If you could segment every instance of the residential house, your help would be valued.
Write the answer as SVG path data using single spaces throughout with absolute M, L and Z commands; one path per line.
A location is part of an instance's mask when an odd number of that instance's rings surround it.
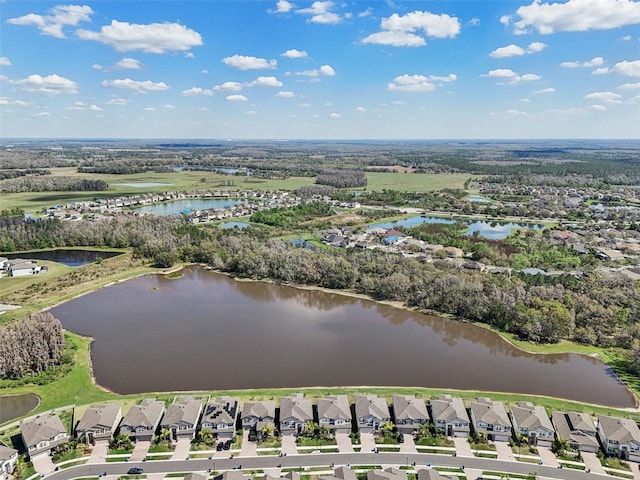
M 113 436 L 122 418 L 122 411 L 120 403 L 107 403 L 93 406 L 86 410 L 82 418 L 77 425 L 75 431 L 78 438 L 84 435 L 86 442 L 92 444 L 97 440 L 110 440 Z
M 238 407 L 239 403 L 238 399 L 227 396 L 220 396 L 211 401 L 206 403 L 200 424 L 200 428 L 204 430 L 210 430 L 217 434 L 217 438 L 230 438 L 234 435 L 236 422 L 239 410 Z
M 59 416 L 57 415 L 48 415 L 38 417 L 25 421 L 20 424 L 20 429 L 23 443 L 30 458 L 43 454 L 49 454 L 52 449 L 59 445 L 68 441 L 70 437 Z
M 261 401 L 259 402 L 248 402 L 244 404 L 241 419 L 243 429 L 250 430 L 262 431 L 266 425 L 270 425 L 275 426 L 275 401 Z
M 437 431 L 441 432 L 448 436 L 465 438 L 469 436 L 470 428 L 470 421 L 462 399 L 457 397 L 452 397 L 451 395 L 441 394 L 434 399 L 430 399 L 431 417 Z
M 318 405 L 317 403 L 319 425 L 327 427 L 331 433 L 340 432 L 350 432 L 352 425 L 352 416 L 349 401 L 347 395 L 333 395 L 318 399 Z
M 176 397 L 175 402 L 168 406 L 160 424 L 161 430 L 170 430 L 173 438 L 177 440 L 179 438 L 195 438 L 196 428 L 202 412 L 202 403 L 200 400 L 187 396 Z
M 10 448 L 1 443 L 0 444 L 0 480 L 8 480 L 13 473 L 18 459 L 18 451 L 12 448 Z
M 400 433 L 410 433 L 420 428 L 420 426 L 429 422 L 429 416 L 425 401 L 410 395 L 393 395 L 392 400 L 396 427 Z
M 618 456 L 624 460 L 636 462 L 640 462 L 640 430 L 633 419 L 612 417 L 603 415 L 597 415 L 598 424 L 597 429 L 602 447 L 606 454 Z
M 443 476 L 438 470 L 432 469 L 421 469 L 417 471 L 417 480 L 450 480 L 453 478 L 449 476 Z M 459 478 L 456 475 L 455 478 Z
M 355 395 L 355 412 L 357 421 L 358 431 L 362 433 L 369 433 L 378 431 L 383 423 L 391 421 L 391 417 L 388 405 L 385 399 L 374 395 Z
M 509 442 L 511 435 L 511 423 L 502 402 L 494 401 L 485 397 L 479 397 L 477 401 L 470 404 L 470 409 L 471 419 L 476 435 L 484 434 L 488 440 Z
M 316 480 L 357 480 L 357 477 L 354 471 L 349 468 L 350 467 L 342 466 L 334 469 L 334 475 L 326 475 L 318 476 Z
M 184 480 L 208 480 L 209 476 L 205 473 L 201 473 L 191 472 L 184 476 Z
M 369 470 L 367 473 L 367 480 L 408 480 L 408 475 L 406 470 L 402 470 L 398 468 L 391 467 L 383 470 Z
M 49 269 L 45 266 L 38 265 L 35 261 L 22 259 L 15 259 L 13 260 L 9 260 L 7 269 L 10 276 L 16 277 L 21 276 L 25 276 L 37 274 L 45 272 Z
M 552 421 L 558 438 L 566 440 L 571 448 L 581 451 L 596 453 L 599 451 L 599 445 L 596 434 L 596 428 L 590 416 L 584 413 L 552 411 Z
M 530 445 L 536 445 L 544 447 L 551 447 L 554 441 L 554 428 L 543 406 L 535 406 L 531 403 L 522 401 L 516 406 L 512 406 L 510 410 L 510 417 L 515 433 L 527 437 Z
M 299 434 L 304 432 L 305 428 L 306 422 L 313 421 L 313 412 L 312 403 L 310 399 L 304 397 L 303 393 L 297 393 L 288 396 L 282 397 L 280 407 L 280 430 L 281 434 Z
M 148 441 L 152 441 L 160 423 L 160 420 L 165 410 L 165 406 L 164 402 L 151 399 L 143 399 L 141 403 L 130 408 L 122 421 L 120 428 L 121 433 L 127 435 L 136 440 Z

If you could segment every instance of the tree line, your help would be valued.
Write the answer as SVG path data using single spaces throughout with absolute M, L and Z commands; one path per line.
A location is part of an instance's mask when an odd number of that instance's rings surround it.
M 365 187 L 367 184 L 367 180 L 365 172 L 361 170 L 324 170 L 317 175 L 316 182 L 318 184 L 331 186 L 337 188 L 346 188 Z
M 23 319 L 0 326 L 0 379 L 18 379 L 26 376 L 39 374 L 50 366 L 60 364 L 64 345 L 64 337 L 61 323 L 49 312 L 35 313 Z
M 58 176 L 28 176 L 0 181 L 0 193 L 36 192 L 63 191 L 103 191 L 107 190 L 109 186 L 104 180 L 94 179 L 83 179 L 74 177 Z

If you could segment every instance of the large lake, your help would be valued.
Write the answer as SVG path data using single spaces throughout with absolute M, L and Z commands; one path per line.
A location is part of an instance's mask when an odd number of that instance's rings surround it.
M 525 393 L 558 397 L 619 407 L 635 406 L 634 397 L 603 362 L 579 354 L 534 355 L 518 350 L 490 331 L 471 324 L 408 311 L 352 297 L 258 282 L 243 282 L 196 267 L 186 270 L 183 278 L 173 280 L 154 275 L 145 276 L 103 289 L 54 308 L 52 312 L 67 329 L 93 338 L 92 355 L 97 383 L 123 394 L 160 391 L 319 386 L 416 386 Z
M 215 209 L 226 208 L 244 203 L 236 200 L 216 199 L 189 199 L 187 200 L 178 200 L 165 203 L 161 203 L 135 208 L 134 210 L 139 212 L 150 213 L 157 215 L 176 215 L 184 212 L 188 212 L 198 210 Z
M 84 250 L 60 249 L 48 250 L 21 253 L 1 254 L 9 259 L 13 259 L 20 258 L 24 259 L 45 260 L 61 263 L 68 266 L 75 267 L 84 265 L 90 263 L 96 262 L 99 258 L 104 259 L 122 254 L 122 252 L 112 251 Z

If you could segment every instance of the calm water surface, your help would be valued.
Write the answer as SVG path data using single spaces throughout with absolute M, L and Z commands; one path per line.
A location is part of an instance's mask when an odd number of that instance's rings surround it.
M 39 399 L 36 395 L 30 394 L 23 394 L 21 395 L 12 395 L 0 396 L 0 424 L 16 418 L 22 417 L 37 407 L 39 403 Z
M 469 324 L 426 315 L 341 295 L 256 282 L 243 282 L 199 268 L 186 270 L 183 278 L 172 280 L 153 275 L 142 277 L 86 295 L 52 310 L 67 329 L 95 338 L 92 353 L 96 379 L 102 385 L 121 393 L 186 390 L 321 386 L 373 385 L 378 386 L 415 386 L 517 392 L 554 396 L 614 406 L 634 406 L 634 397 L 601 361 L 576 354 L 534 355 L 519 351 L 488 330 Z
M 83 250 L 76 250 L 56 249 L 58 250 L 42 251 L 25 253 L 11 254 L 5 254 L 1 255 L 10 259 L 21 258 L 25 259 L 46 260 L 61 263 L 68 266 L 75 267 L 95 262 L 99 258 L 104 259 L 119 255 L 123 252 Z
M 178 200 L 171 202 L 152 205 L 148 205 L 134 209 L 136 211 L 158 215 L 170 215 L 179 214 L 184 211 L 189 211 L 225 208 L 243 203 L 235 200 L 215 199 L 189 199 L 187 200 Z

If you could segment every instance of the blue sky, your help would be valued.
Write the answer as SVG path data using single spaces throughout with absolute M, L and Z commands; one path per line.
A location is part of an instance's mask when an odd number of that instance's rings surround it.
M 383 0 L 329 1 L 142 1 L 52 2 L 5 0 L 0 5 L 0 133 L 1 137 L 138 138 L 333 139 L 553 138 L 640 138 L 640 0 L 410 1 Z

